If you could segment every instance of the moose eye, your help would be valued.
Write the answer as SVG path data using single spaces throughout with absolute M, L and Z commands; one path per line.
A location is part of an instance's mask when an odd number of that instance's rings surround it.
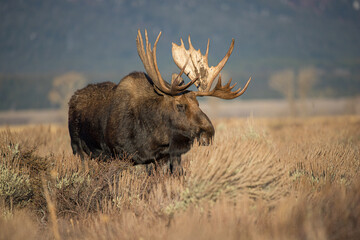
M 178 104 L 176 105 L 178 112 L 185 112 L 187 107 L 185 104 Z

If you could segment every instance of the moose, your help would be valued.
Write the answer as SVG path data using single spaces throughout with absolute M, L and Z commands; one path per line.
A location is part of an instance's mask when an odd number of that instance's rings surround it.
M 133 165 L 155 163 L 155 165 L 162 165 L 167 164 L 171 173 L 182 171 L 181 164 L 181 155 L 189 151 L 195 140 L 202 145 L 210 144 L 215 132 L 214 128 L 209 118 L 200 108 L 196 97 L 211 96 L 223 99 L 233 99 L 243 94 L 252 79 L 250 77 L 244 88 L 232 91 L 236 84 L 230 86 L 231 78 L 226 85 L 222 85 L 220 72 L 229 58 L 234 48 L 234 39 L 232 39 L 231 45 L 224 58 L 214 67 L 208 67 L 209 39 L 205 55 L 201 54 L 200 50 L 195 50 L 188 35 L 189 49 L 186 49 L 181 38 L 181 45 L 172 44 L 172 53 L 174 62 L 181 70 L 179 74 L 172 74 L 171 84 L 164 80 L 159 71 L 156 55 L 157 44 L 161 35 L 160 31 L 152 49 L 145 28 L 145 48 L 141 33 L 139 29 L 136 41 L 138 53 L 146 72 L 133 72 L 126 76 L 117 84 L 110 82 L 91 84 L 82 89 L 76 91 L 69 102 L 68 125 L 73 153 L 79 155 L 83 161 L 85 154 L 93 158 L 101 158 L 99 159 L 130 157 Z M 184 72 L 190 80 L 186 85 L 182 77 Z M 194 84 L 199 91 L 191 91 L 187 89 Z M 213 82 L 218 75 L 217 85 L 211 90 Z

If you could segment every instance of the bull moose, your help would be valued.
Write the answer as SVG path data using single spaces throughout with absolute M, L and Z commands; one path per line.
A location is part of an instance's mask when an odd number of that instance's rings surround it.
M 156 53 L 157 44 L 161 35 L 160 31 L 152 50 L 148 38 L 147 32 L 145 29 L 145 48 L 140 30 L 138 29 L 137 42 L 137 50 L 146 72 L 133 72 L 126 76 L 117 84 L 109 82 L 90 84 L 86 87 L 75 92 L 69 103 L 68 125 L 73 153 L 84 159 L 85 154 L 93 158 L 112 158 L 130 156 L 133 165 L 154 163 L 159 164 L 168 163 L 171 172 L 182 171 L 181 164 L 181 155 L 189 151 L 195 139 L 202 145 L 206 145 L 210 143 L 214 135 L 215 130 L 207 115 L 200 109 L 196 96 L 211 96 L 223 99 L 233 99 L 244 94 L 251 80 L 250 77 L 244 88 L 232 91 L 235 85 L 230 86 L 231 80 L 223 86 L 221 82 L 221 71 L 233 51 L 234 45 L 233 38 L 229 50 L 216 67 L 208 67 L 209 39 L 205 55 L 201 54 L 200 50 L 195 50 L 188 35 L 189 49 L 186 49 L 182 40 L 180 45 L 172 43 L 172 53 L 174 61 L 181 70 L 179 74 L 172 74 L 171 85 L 163 79 L 158 68 Z M 186 85 L 182 77 L 184 72 L 190 80 Z M 191 91 L 187 89 L 194 84 L 199 91 Z M 212 84 L 217 76 L 219 76 L 216 86 L 211 90 Z

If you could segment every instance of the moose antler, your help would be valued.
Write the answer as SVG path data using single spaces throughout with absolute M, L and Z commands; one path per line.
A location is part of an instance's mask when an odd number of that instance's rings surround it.
M 213 96 L 225 99 L 231 99 L 235 98 L 239 96 L 245 92 L 251 80 L 250 77 L 243 90 L 239 89 L 233 92 L 231 91 L 236 84 L 230 87 L 231 80 L 224 86 L 221 85 L 221 76 L 219 76 L 218 81 L 214 89 L 210 91 L 212 85 L 216 77 L 218 76 L 228 60 L 233 50 L 234 46 L 234 40 L 233 38 L 229 49 L 223 59 L 219 62 L 217 66 L 213 67 L 208 67 L 208 58 L 209 46 L 210 40 L 208 40 L 207 47 L 205 55 L 202 55 L 200 50 L 195 50 L 191 42 L 190 34 L 188 38 L 189 46 L 189 50 L 185 49 L 185 47 L 182 38 L 181 40 L 181 46 L 174 43 L 172 45 L 172 52 L 174 61 L 179 68 L 184 70 L 185 74 L 192 80 L 197 87 L 199 91 L 195 93 L 198 96 Z M 188 58 L 192 59 L 190 63 L 186 63 Z
M 234 85 L 230 86 L 232 79 L 230 79 L 228 83 L 224 86 L 222 86 L 221 79 L 221 73 L 218 78 L 218 81 L 214 89 L 210 91 L 206 91 L 200 92 L 202 91 L 195 92 L 196 96 L 212 96 L 224 99 L 233 99 L 243 94 L 246 90 L 251 80 L 251 77 L 250 77 L 242 91 L 240 87 L 238 90 L 234 91 L 231 90 L 235 87 L 236 83 Z
M 156 50 L 157 44 L 161 35 L 161 31 L 159 34 L 155 42 L 152 51 L 151 49 L 151 45 L 148 40 L 147 30 L 145 29 L 146 52 L 145 52 L 142 36 L 140 30 L 138 30 L 138 34 L 136 40 L 138 53 L 147 73 L 153 82 L 157 89 L 166 94 L 171 95 L 175 95 L 180 93 L 184 91 L 193 84 L 197 79 L 192 80 L 187 84 L 181 86 L 179 82 L 189 60 L 185 60 L 184 65 L 181 69 L 181 71 L 178 75 L 174 80 L 171 85 L 163 79 L 158 68 L 156 56 Z

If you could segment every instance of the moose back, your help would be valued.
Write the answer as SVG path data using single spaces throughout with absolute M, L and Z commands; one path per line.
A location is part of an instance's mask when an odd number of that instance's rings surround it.
M 181 70 L 179 74 L 173 74 L 171 85 L 163 79 L 157 66 L 156 49 L 161 32 L 158 36 L 152 49 L 145 29 L 145 46 L 139 29 L 137 39 L 137 48 L 140 58 L 144 65 L 146 72 L 133 72 L 126 76 L 117 84 L 109 82 L 91 84 L 86 87 L 75 92 L 69 103 L 69 114 L 68 125 L 73 153 L 79 155 L 83 160 L 86 154 L 92 158 L 122 158 L 126 156 L 130 157 L 134 165 L 151 163 L 168 164 L 171 172 L 181 171 L 181 155 L 189 151 L 195 139 L 202 145 L 209 145 L 214 135 L 214 128 L 210 120 L 202 111 L 196 98 L 198 96 L 212 96 L 224 99 L 233 99 L 244 93 L 251 79 L 250 78 L 243 89 L 232 91 L 234 85 L 230 86 L 231 79 L 226 85 L 222 86 L 220 72 L 231 54 L 234 46 L 234 40 L 225 56 L 216 67 L 209 67 L 207 62 L 209 46 L 208 42 L 206 54 L 202 55 L 200 50 L 194 50 L 189 35 L 189 50 L 185 49 L 182 39 L 180 47 L 173 43 L 172 52 L 175 63 Z M 184 72 L 191 81 L 185 85 L 181 76 Z M 192 91 L 186 90 L 193 84 L 197 87 L 199 91 Z M 219 76 L 216 86 L 211 90 L 212 82 Z

